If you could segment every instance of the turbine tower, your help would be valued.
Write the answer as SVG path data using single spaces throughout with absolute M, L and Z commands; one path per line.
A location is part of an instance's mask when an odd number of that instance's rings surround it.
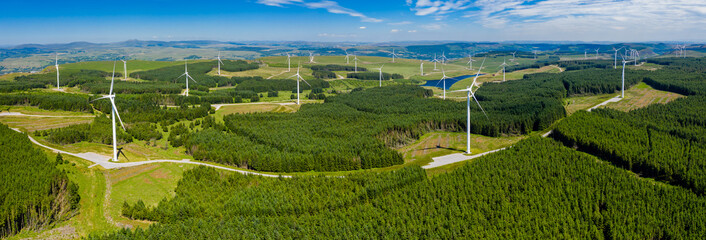
M 348 50 L 344 50 L 346 54 L 345 58 L 346 62 L 346 64 L 349 64 L 349 58 L 350 54 L 346 51 Z
M 55 53 L 56 56 L 55 61 L 55 65 L 57 76 L 57 90 L 60 90 L 60 77 L 58 61 L 58 53 Z
M 421 74 L 419 75 L 424 76 L 423 65 L 424 64 L 423 60 L 420 60 L 420 72 Z
M 296 77 L 297 83 L 297 105 L 300 105 L 300 80 L 302 80 L 308 85 L 311 87 L 311 86 L 300 74 L 300 63 L 298 66 L 297 72 L 296 74 L 289 77 L 289 78 Z
M 585 49 L 584 52 L 584 60 L 587 60 L 587 49 Z
M 115 119 L 118 118 L 123 129 L 125 130 L 125 127 L 120 117 L 115 104 L 115 95 L 113 92 L 114 79 L 115 71 L 115 67 L 116 63 L 114 61 L 113 74 L 111 81 L 111 85 L 109 95 L 98 98 L 93 100 L 92 102 L 97 100 L 104 99 L 109 99 L 111 104 L 111 117 L 112 121 L 113 151 L 112 161 L 117 161 L 119 152 L 117 146 L 116 122 Z M 124 152 L 123 155 L 124 157 Z
M 381 88 L 382 84 L 382 80 L 383 76 L 382 69 L 384 65 L 383 63 L 379 69 L 378 67 L 379 73 L 379 85 Z
M 224 64 L 221 60 L 220 56 L 220 52 L 219 50 L 217 59 L 218 65 L 218 75 L 221 76 L 221 64 L 223 64 L 224 66 Z
M 534 56 L 534 60 L 538 59 L 537 58 L 537 50 L 533 50 Z
M 595 49 L 596 55 L 595 56 L 595 60 L 598 60 L 598 57 L 600 48 L 596 48 L 598 49 Z
M 512 53 L 513 58 L 511 60 L 513 63 L 515 60 L 515 56 L 517 51 L 516 51 Z
M 442 65 L 445 65 L 447 60 L 449 59 L 445 56 L 445 51 L 442 51 L 441 62 L 442 60 Z
M 475 96 L 474 92 L 472 90 L 479 75 L 481 69 L 484 63 L 485 59 L 484 59 L 482 64 L 473 80 L 472 84 L 466 89 L 458 90 L 452 92 L 467 92 L 467 123 L 466 127 L 467 133 L 467 149 L 466 154 L 470 154 L 470 120 L 470 99 L 473 98 L 478 105 L 481 110 L 488 120 L 490 120 L 489 119 L 487 115 L 483 109 Z
M 178 77 L 177 79 L 182 78 L 180 77 L 185 76 L 186 88 L 185 92 L 185 96 L 189 97 L 189 79 L 197 83 L 197 81 L 195 80 L 189 75 L 187 66 L 187 62 L 185 59 L 185 73 Z

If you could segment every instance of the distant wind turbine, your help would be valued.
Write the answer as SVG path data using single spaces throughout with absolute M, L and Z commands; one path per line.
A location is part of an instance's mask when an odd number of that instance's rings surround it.
M 182 78 L 180 77 L 185 76 L 186 88 L 185 92 L 185 96 L 189 97 L 189 79 L 197 83 L 197 81 L 192 78 L 189 74 L 188 71 L 187 62 L 185 59 L 185 73 L 178 77 L 177 79 Z
M 113 149 L 113 156 L 112 161 L 117 161 L 118 157 L 117 140 L 116 127 L 116 123 L 115 119 L 118 118 L 123 129 L 125 130 L 125 127 L 120 117 L 115 104 L 115 95 L 113 92 L 114 79 L 115 71 L 115 67 L 116 63 L 114 61 L 113 74 L 111 81 L 111 85 L 109 95 L 98 98 L 93 100 L 92 102 L 97 100 L 104 99 L 109 99 L 111 104 L 111 117 L 112 121 Z M 124 157 L 124 152 L 123 155 Z
M 223 64 L 224 66 L 224 64 L 221 59 L 220 56 L 220 52 L 219 50 L 217 59 L 218 69 L 218 75 L 221 76 L 221 64 Z
M 420 60 L 420 72 L 421 74 L 419 75 L 424 76 L 424 72 L 423 69 L 424 71 L 423 64 L 424 64 L 423 60 Z
M 507 71 L 505 71 L 506 69 L 505 68 L 507 65 L 505 61 L 505 58 L 503 62 L 500 66 L 502 67 L 503 75 L 503 82 L 506 81 L 505 72 Z
M 309 63 L 315 63 L 314 58 L 314 56 L 312 52 L 310 50 L 309 53 Z
M 393 49 L 391 54 L 390 54 L 392 57 L 392 63 L 395 63 L 395 58 L 399 56 L 395 53 L 395 49 Z
M 436 56 L 436 54 L 434 54 L 434 58 L 433 58 L 432 62 L 434 62 L 434 69 L 435 71 L 439 69 L 437 69 L 437 64 L 439 61 Z
M 381 88 L 382 84 L 382 80 L 383 76 L 382 69 L 384 65 L 383 63 L 379 69 L 378 67 L 379 73 L 379 85 Z
M 469 54 L 469 61 L 467 62 L 469 65 L 469 70 L 473 70 L 472 63 L 477 60 L 473 60 L 472 56 L 473 55 Z
M 442 65 L 445 65 L 447 60 L 449 59 L 445 56 L 445 51 L 442 51 L 441 60 L 442 58 L 441 62 L 442 60 Z
M 346 51 L 348 50 L 344 50 L 346 54 L 345 58 L 346 62 L 346 64 L 349 64 L 349 58 L 350 54 Z
M 517 51 L 516 51 L 512 53 L 513 58 L 511 60 L 513 63 L 515 60 L 515 56 Z
M 443 82 L 442 88 L 443 90 L 443 99 L 447 98 L 446 97 L 446 79 L 448 79 L 448 78 L 445 74 L 444 68 L 442 66 L 442 73 L 443 75 L 439 82 L 437 82 L 437 86 L 440 82 Z
M 596 48 L 598 49 L 595 49 L 596 55 L 595 56 L 595 60 L 598 60 L 598 57 L 600 48 Z
M 537 50 L 533 50 L 534 56 L 534 60 L 538 59 L 537 58 Z
M 355 66 L 354 68 L 354 72 L 357 73 L 357 61 L 358 63 L 357 55 L 354 55 L 354 62 Z
M 488 116 L 485 112 L 481 106 L 474 93 L 472 90 L 479 75 L 480 71 L 481 70 L 485 60 L 485 57 L 482 63 L 482 64 L 473 80 L 472 84 L 466 89 L 458 90 L 452 92 L 467 92 L 467 123 L 466 127 L 467 135 L 467 149 L 466 154 L 470 154 L 470 120 L 470 101 L 471 97 L 473 98 L 488 120 L 489 120 Z
M 617 52 L 623 48 L 625 47 L 622 47 L 617 49 L 615 48 L 613 48 L 614 52 L 615 52 L 614 55 L 614 69 L 617 69 Z
M 300 80 L 302 80 L 308 85 L 311 87 L 311 86 L 300 74 L 300 64 L 299 64 L 297 69 L 297 73 L 296 74 L 291 76 L 290 78 L 295 77 L 296 77 L 297 83 L 297 105 L 300 105 Z
M 58 61 L 58 53 L 55 53 L 56 56 L 55 61 L 55 65 L 57 76 L 57 90 L 60 90 L 60 77 Z

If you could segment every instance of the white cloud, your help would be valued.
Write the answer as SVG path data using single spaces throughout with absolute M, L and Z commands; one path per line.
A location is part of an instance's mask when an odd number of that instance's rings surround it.
M 357 11 L 340 6 L 337 2 L 328 0 L 313 1 L 295 0 L 257 0 L 257 3 L 266 5 L 270 6 L 283 7 L 286 5 L 296 5 L 306 7 L 312 9 L 324 9 L 331 13 L 348 15 L 354 17 L 360 18 L 364 22 L 382 22 L 382 20 L 380 19 L 369 17 Z
M 414 23 L 410 21 L 403 21 L 399 22 L 387 23 L 390 25 L 408 25 Z
M 401 31 L 398 29 L 393 29 L 389 32 L 393 33 L 397 33 Z
M 445 26 L 447 26 L 444 24 L 436 23 L 433 23 L 429 24 L 421 25 L 421 27 L 427 30 L 440 30 Z
M 408 33 L 415 33 L 418 31 L 416 30 L 408 30 Z
M 359 29 L 367 29 L 367 27 L 366 26 L 363 26 L 359 27 Z
M 316 35 L 319 37 L 334 38 L 348 38 L 357 37 L 357 35 L 353 34 L 342 34 L 324 33 L 320 33 Z

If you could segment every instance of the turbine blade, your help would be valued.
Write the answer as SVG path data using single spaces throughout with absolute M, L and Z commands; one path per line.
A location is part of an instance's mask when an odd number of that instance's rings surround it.
M 304 78 L 300 77 L 301 80 L 305 82 L 305 83 L 311 87 L 311 86 Z
M 114 94 L 113 93 L 114 78 L 115 72 L 116 63 L 114 60 L 113 73 L 112 71 L 111 84 L 109 94 L 110 95 Z
M 189 78 L 193 81 L 197 83 L 198 83 L 196 80 L 191 77 L 192 76 L 187 75 L 188 77 Z
M 489 119 L 489 118 L 485 111 L 484 110 L 475 96 L 475 95 L 472 91 L 470 92 L 472 97 L 475 101 L 486 117 L 488 121 Z
M 92 102 L 102 99 L 108 98 L 111 96 L 109 95 L 110 96 L 106 96 L 91 100 L 90 102 Z
M 111 102 L 111 104 L 113 108 L 113 110 L 117 117 L 123 129 L 126 131 L 126 129 L 123 123 L 117 110 L 117 108 L 115 104 L 114 99 L 112 96 L 111 98 L 109 98 Z

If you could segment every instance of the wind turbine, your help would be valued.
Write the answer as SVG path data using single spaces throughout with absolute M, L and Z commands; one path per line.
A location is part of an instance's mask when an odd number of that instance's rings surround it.
M 503 82 L 506 81 L 505 74 L 505 66 L 507 66 L 506 61 L 505 63 L 505 58 L 503 62 L 500 66 L 504 69 L 502 69 L 503 71 Z
M 513 63 L 515 61 L 515 57 L 516 51 L 512 53 L 513 58 L 511 60 Z
M 289 78 L 296 77 L 297 77 L 297 105 L 300 105 L 300 80 L 302 80 L 308 85 L 311 87 L 311 85 L 302 77 L 301 76 L 299 72 L 300 70 L 300 64 L 299 64 L 297 69 L 297 73 L 296 74 L 289 77 Z
M 395 54 L 395 49 L 393 49 L 391 54 L 390 54 L 392 57 L 392 63 L 395 63 L 395 57 L 397 57 L 397 54 Z
M 60 90 L 60 86 L 59 82 L 60 78 L 59 68 L 58 61 L 58 53 L 55 53 L 56 56 L 55 61 L 55 65 L 57 76 L 57 90 Z
M 434 58 L 433 58 L 432 62 L 434 62 L 434 69 L 435 71 L 439 69 L 437 69 L 437 64 L 439 61 L 436 56 L 436 54 L 434 54 Z
M 489 120 L 488 116 L 487 115 L 483 109 L 475 96 L 474 92 L 472 90 L 479 75 L 480 71 L 481 70 L 485 60 L 485 57 L 483 61 L 483 62 L 476 75 L 473 80 L 472 85 L 465 89 L 454 91 L 452 92 L 463 92 L 463 91 L 467 92 L 467 123 L 466 127 L 467 133 L 467 149 L 466 154 L 470 154 L 470 101 L 471 97 L 473 98 L 488 120 Z
M 124 76 L 123 80 L 127 80 L 127 70 L 126 63 L 127 61 L 123 59 L 124 60 L 120 60 L 123 62 L 124 68 Z
M 587 49 L 585 49 L 584 52 L 584 60 L 587 60 Z
M 614 69 L 617 69 L 617 52 L 623 48 L 624 48 L 624 46 L 620 48 L 616 49 L 617 48 L 613 48 L 614 52 L 615 50 L 614 57 Z
M 357 61 L 358 63 L 357 55 L 354 55 L 354 62 L 355 66 L 354 68 L 354 72 L 357 73 Z
M 423 65 L 424 64 L 423 60 L 420 60 L 420 72 L 421 74 L 419 75 L 424 76 L 424 75 L 423 68 L 424 70 Z
M 314 56 L 312 52 L 310 50 L 309 52 L 309 63 L 313 63 L 315 62 L 314 60 Z
M 442 55 L 441 57 L 442 61 L 442 65 L 445 65 L 447 60 L 448 60 L 445 55 L 445 51 L 442 51 Z
M 534 56 L 534 60 L 538 59 L 537 58 L 537 50 L 533 50 Z
M 195 82 L 198 82 L 195 80 L 189 75 L 187 66 L 187 62 L 185 59 L 185 73 L 178 77 L 177 79 L 182 78 L 180 77 L 185 76 L 186 85 L 185 96 L 189 97 L 189 79 L 190 79 Z
M 348 50 L 344 50 L 346 54 L 345 58 L 346 62 L 346 64 L 349 64 L 349 58 L 350 54 L 346 51 Z
M 472 55 L 469 54 L 469 61 L 467 62 L 469 65 L 469 70 L 473 70 L 472 66 L 472 62 L 475 61 L 477 61 L 472 59 Z
M 379 85 L 381 88 L 383 74 L 382 71 L 382 67 L 383 69 L 384 63 L 379 69 L 378 67 L 379 73 Z
M 217 59 L 218 65 L 218 75 L 221 76 L 221 64 L 225 64 L 221 61 L 220 55 L 220 51 L 219 50 Z
M 115 71 L 115 63 L 114 61 L 113 74 L 111 81 L 111 85 L 109 95 L 99 98 L 92 100 L 92 102 L 97 100 L 104 99 L 109 99 L 111 104 L 111 115 L 112 123 L 113 145 L 113 156 L 112 161 L 117 161 L 118 157 L 117 140 L 116 127 L 116 123 L 115 119 L 118 118 L 123 129 L 125 130 L 125 127 L 120 117 L 115 104 L 115 95 L 113 92 L 114 79 Z M 124 152 L 123 155 L 124 157 Z
M 600 48 L 596 48 L 598 49 L 595 49 L 596 55 L 595 56 L 595 60 L 598 60 L 598 57 Z
M 291 60 L 291 56 L 288 52 L 287 54 L 287 59 L 288 67 L 288 71 L 286 72 L 290 72 L 291 70 L 291 63 L 290 58 Z
M 622 56 L 621 55 L 623 67 L 622 70 L 622 85 L 621 94 L 621 98 L 624 98 L 625 80 L 625 73 L 626 63 L 631 62 L 632 61 L 626 61 L 624 57 Z
M 442 66 L 442 73 L 443 75 L 439 82 L 436 83 L 438 84 L 440 82 L 443 82 L 442 88 L 443 90 L 443 98 L 445 101 L 446 91 L 446 85 L 445 83 L 447 78 L 448 78 L 445 74 L 444 68 Z

